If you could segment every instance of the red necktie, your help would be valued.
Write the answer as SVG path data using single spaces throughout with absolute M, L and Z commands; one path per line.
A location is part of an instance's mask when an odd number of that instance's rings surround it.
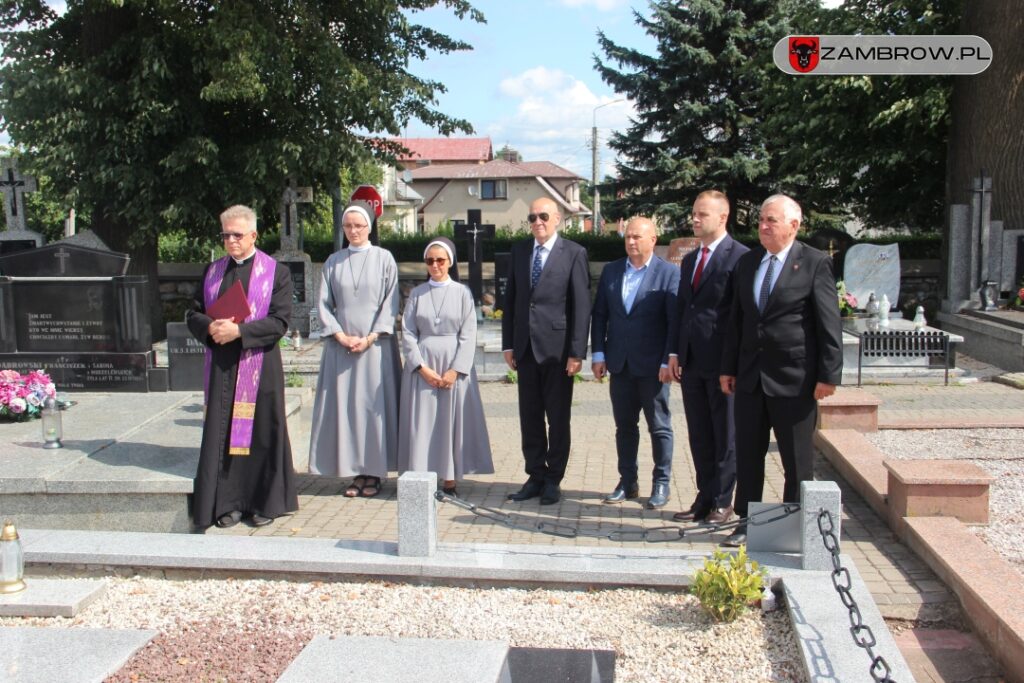
M 692 289 L 695 290 L 698 288 L 702 274 L 707 258 L 709 251 L 707 247 L 703 247 L 701 253 L 701 257 L 692 280 Z

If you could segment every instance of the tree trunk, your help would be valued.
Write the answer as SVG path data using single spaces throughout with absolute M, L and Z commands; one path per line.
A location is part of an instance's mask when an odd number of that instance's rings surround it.
M 992 219 L 1004 221 L 1006 228 L 1024 228 L 1024 136 L 1020 133 L 1024 117 L 1024 42 L 1020 39 L 1024 28 L 1024 17 L 1017 2 L 975 0 L 964 3 L 960 34 L 982 36 L 992 47 L 992 62 L 988 69 L 980 75 L 955 77 L 951 107 L 952 117 L 947 165 L 946 204 L 969 204 L 971 181 L 983 169 L 993 180 Z
M 130 226 L 112 210 L 103 211 L 99 208 L 94 214 L 92 230 L 111 250 L 129 254 L 130 260 L 128 274 L 145 276 L 147 280 L 147 307 L 149 314 L 149 321 L 153 340 L 158 341 L 166 338 L 166 329 L 159 289 L 158 270 L 158 246 L 155 238 L 149 238 L 143 243 L 133 247 L 130 242 L 133 232 Z

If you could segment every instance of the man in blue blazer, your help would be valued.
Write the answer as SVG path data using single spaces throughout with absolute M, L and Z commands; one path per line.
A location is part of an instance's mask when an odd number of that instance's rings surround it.
M 794 240 L 803 218 L 800 206 L 791 197 L 779 194 L 767 198 L 760 207 L 759 238 L 762 246 L 741 257 L 734 275 L 735 295 L 724 339 L 720 381 L 723 393 L 735 396 L 735 420 L 744 427 L 737 432 L 737 487 L 734 511 L 743 518 L 747 517 L 749 503 L 762 501 L 766 454 L 771 430 L 775 433 L 785 477 L 783 502 L 799 502 L 800 482 L 813 479 L 813 434 L 816 426 L 817 402 L 833 394 L 841 380 L 843 360 L 842 333 L 831 258 L 826 254 Z M 746 542 L 746 526 L 741 524 L 724 543 L 735 547 Z
M 518 395 L 522 447 L 528 479 L 519 491 L 508 495 L 512 501 L 522 501 L 540 496 L 543 506 L 560 501 L 560 483 L 565 473 L 571 444 L 570 424 L 574 377 L 580 371 L 586 352 L 590 313 L 590 277 L 586 251 L 583 247 L 558 235 L 561 216 L 554 201 L 544 196 L 531 204 L 528 219 L 533 237 L 512 246 L 502 322 L 502 336 L 505 361 L 518 375 Z
M 654 464 L 652 492 L 646 507 L 653 509 L 664 507 L 669 500 L 673 439 L 669 401 L 670 377 L 668 373 L 669 333 L 675 325 L 679 270 L 653 254 L 658 233 L 649 218 L 635 217 L 627 223 L 624 237 L 627 256 L 606 265 L 602 272 L 593 308 L 591 325 L 592 369 L 596 379 L 610 373 L 610 394 L 616 430 L 619 482 L 613 491 L 604 498 L 605 503 L 617 503 L 638 497 L 639 414 L 643 411 L 651 438 Z
M 702 521 L 713 524 L 727 521 L 733 514 L 732 501 L 736 478 L 735 428 L 732 397 L 722 393 L 719 381 L 723 336 L 733 297 L 733 272 L 741 256 L 750 250 L 731 238 L 726 231 L 729 209 L 728 197 L 717 191 L 705 191 L 698 196 L 693 205 L 692 225 L 695 236 L 701 240 L 701 248 L 686 255 L 681 262 L 678 296 L 678 324 L 672 333 L 669 367 L 674 379 L 681 381 L 683 402 L 688 428 L 688 438 L 695 471 L 697 494 L 690 508 L 673 515 L 675 521 Z

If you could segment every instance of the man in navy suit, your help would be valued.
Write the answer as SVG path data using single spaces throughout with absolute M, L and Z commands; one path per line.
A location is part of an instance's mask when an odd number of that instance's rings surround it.
M 574 377 L 580 371 L 586 352 L 590 313 L 590 280 L 587 256 L 584 247 L 557 235 L 561 217 L 554 200 L 544 197 L 531 203 L 528 219 L 533 238 L 513 245 L 502 322 L 502 337 L 505 361 L 518 375 L 518 396 L 522 445 L 528 479 L 519 491 L 508 495 L 512 501 L 522 501 L 540 496 L 543 505 L 556 503 L 561 499 L 560 483 L 565 474 L 570 448 L 570 424 Z
M 799 204 L 786 195 L 773 195 L 762 203 L 759 224 L 760 246 L 742 257 L 737 265 L 734 278 L 735 294 L 724 341 L 720 381 L 723 393 L 735 396 L 735 420 L 744 427 L 736 435 L 737 471 L 736 514 L 746 518 L 749 503 L 762 501 L 765 463 L 770 431 L 774 431 L 785 476 L 783 502 L 798 502 L 801 482 L 813 479 L 813 437 L 817 415 L 817 401 L 832 395 L 841 380 L 843 355 L 841 326 L 831 259 L 824 253 L 794 240 L 803 218 Z M 740 525 L 724 543 L 735 547 L 746 542 L 746 525 Z
M 653 254 L 658 235 L 653 222 L 648 218 L 634 217 L 627 224 L 624 237 L 627 257 L 608 264 L 602 271 L 592 313 L 591 342 L 593 353 L 592 370 L 596 379 L 610 373 L 610 394 L 616 430 L 619 482 L 613 491 L 604 498 L 604 503 L 617 503 L 639 496 L 638 474 L 639 416 L 643 410 L 651 437 L 654 462 L 652 492 L 647 504 L 649 510 L 664 507 L 669 500 L 673 437 L 669 406 L 668 343 L 669 331 L 674 327 L 679 270 Z
M 738 261 L 749 249 L 733 239 L 725 232 L 730 209 L 727 197 L 719 191 L 706 191 L 697 196 L 693 206 L 692 225 L 695 236 L 701 240 L 701 248 L 686 255 L 681 262 L 678 296 L 678 324 L 672 333 L 672 351 L 668 363 L 673 378 L 681 381 L 683 402 L 688 428 L 688 438 L 695 471 L 697 494 L 690 508 L 675 514 L 672 518 L 678 521 L 702 521 L 714 524 L 727 521 L 733 514 L 732 502 L 736 476 L 735 429 L 732 397 L 722 393 L 719 381 L 723 334 L 733 298 L 733 272 Z

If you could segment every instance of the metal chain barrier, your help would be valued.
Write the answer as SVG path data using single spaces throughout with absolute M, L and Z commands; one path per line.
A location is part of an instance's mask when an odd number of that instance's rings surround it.
M 839 550 L 839 542 L 835 534 L 832 516 L 828 510 L 822 509 L 818 514 L 817 523 L 825 548 L 830 554 L 834 570 L 830 576 L 844 606 L 848 609 L 851 626 L 850 631 L 856 644 L 865 650 L 871 659 L 870 675 L 876 683 L 896 683 L 891 677 L 891 668 L 883 657 L 874 653 L 873 648 L 876 644 L 876 639 L 870 627 L 863 623 L 859 607 L 851 591 L 852 581 L 849 570 L 841 565 Z
M 706 535 L 725 530 L 730 530 L 742 525 L 755 526 L 771 523 L 799 512 L 801 506 L 796 503 L 785 503 L 767 508 L 748 517 L 712 525 L 699 524 L 691 527 L 663 526 L 634 530 L 621 528 L 606 532 L 583 529 L 570 524 L 534 520 L 489 507 L 480 506 L 439 490 L 434 494 L 437 501 L 450 503 L 475 515 L 514 530 L 534 532 L 565 538 L 589 538 L 606 539 L 617 542 L 642 541 L 654 543 L 675 541 L 694 536 Z

